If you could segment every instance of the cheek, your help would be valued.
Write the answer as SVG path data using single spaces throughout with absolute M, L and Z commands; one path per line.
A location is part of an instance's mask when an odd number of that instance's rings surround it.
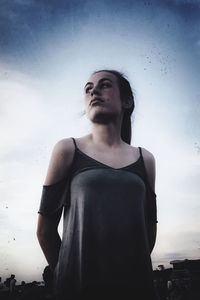
M 115 100 L 114 103 L 118 111 L 119 109 L 121 112 L 122 107 L 122 103 L 119 92 L 117 91 L 116 91 L 113 96 L 114 100 Z
M 89 113 L 89 104 L 86 100 L 85 102 L 85 109 L 84 110 L 87 117 Z
M 85 111 L 87 108 L 88 110 L 88 108 L 90 101 L 89 96 L 85 95 L 84 100 Z
M 110 90 L 105 92 L 105 96 L 110 103 L 111 101 L 114 105 L 115 102 L 117 104 L 119 101 L 119 95 L 117 91 L 113 90 Z

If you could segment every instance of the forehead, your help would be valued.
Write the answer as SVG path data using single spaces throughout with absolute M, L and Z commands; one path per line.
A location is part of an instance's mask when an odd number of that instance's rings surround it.
M 102 72 L 98 72 L 91 75 L 88 81 L 89 82 L 93 83 L 97 83 L 100 80 L 104 78 L 104 79 L 108 79 L 112 81 L 112 82 L 116 82 L 117 84 L 117 77 L 113 74 L 109 72 L 103 71 Z

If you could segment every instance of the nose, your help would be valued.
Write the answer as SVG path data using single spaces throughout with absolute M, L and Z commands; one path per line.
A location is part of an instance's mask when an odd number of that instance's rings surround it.
M 91 96 L 96 95 L 100 95 L 100 91 L 98 86 L 94 86 L 91 90 Z

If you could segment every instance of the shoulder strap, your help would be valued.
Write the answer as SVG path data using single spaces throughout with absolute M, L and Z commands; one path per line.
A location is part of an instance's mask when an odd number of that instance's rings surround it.
M 142 159 L 143 159 L 141 147 L 137 147 L 139 148 L 140 155 Z
M 76 150 L 78 148 L 76 142 L 74 138 L 72 136 L 72 139 Z
M 146 169 L 143 156 L 141 147 L 139 147 L 140 155 L 142 163 L 144 173 L 146 182 L 148 183 L 148 178 Z

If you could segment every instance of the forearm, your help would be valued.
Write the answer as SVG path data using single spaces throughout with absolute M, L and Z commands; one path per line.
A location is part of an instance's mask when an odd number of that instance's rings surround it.
M 58 260 L 59 252 L 61 243 L 61 239 L 56 229 L 55 231 L 49 231 L 42 233 L 38 232 L 37 234 L 38 240 L 39 242 L 46 259 L 52 271 L 54 270 Z

